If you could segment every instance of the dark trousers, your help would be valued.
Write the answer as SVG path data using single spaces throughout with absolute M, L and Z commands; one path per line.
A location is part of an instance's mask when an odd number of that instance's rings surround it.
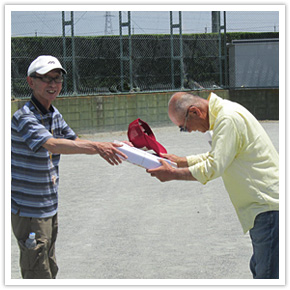
M 253 250 L 253 254 L 250 263 L 250 268 L 254 279 L 279 279 L 279 211 L 268 211 L 270 212 L 265 212 L 258 215 L 255 220 L 254 227 L 250 231 L 250 236 L 252 240 Z
M 22 277 L 25 279 L 55 279 L 58 271 L 55 255 L 55 245 L 58 229 L 57 213 L 55 216 L 46 218 L 35 218 L 23 217 L 13 214 L 11 215 L 12 229 L 14 234 L 18 242 L 20 253 L 20 265 Z M 25 245 L 25 241 L 28 237 L 30 232 L 35 232 L 36 234 L 37 246 L 33 249 L 28 249 Z

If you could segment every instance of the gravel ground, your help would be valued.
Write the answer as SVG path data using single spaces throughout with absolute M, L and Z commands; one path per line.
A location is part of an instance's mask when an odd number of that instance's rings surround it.
M 106 283 L 115 283 L 114 278 L 121 285 L 131 280 L 137 281 L 136 284 L 145 284 L 154 280 L 156 284 L 168 283 L 172 285 L 183 279 L 190 284 L 195 284 L 202 279 L 252 279 L 248 264 L 252 251 L 251 242 L 248 234 L 244 235 L 242 229 L 224 186 L 221 178 L 212 181 L 204 186 L 197 182 L 177 181 L 162 183 L 148 175 L 144 169 L 125 162 L 118 166 L 111 166 L 98 156 L 78 155 L 62 155 L 60 166 L 59 211 L 59 231 L 56 249 L 59 271 L 57 279 L 66 279 L 67 284 L 70 279 L 93 279 L 88 282 L 93 284 Z M 181 156 L 205 152 L 210 149 L 205 137 L 202 133 L 181 134 L 175 126 L 152 128 L 157 140 L 164 145 L 168 152 Z M 21 279 L 18 262 L 19 253 L 15 238 L 11 233 L 11 279 Z M 80 136 L 81 138 L 99 141 L 127 140 L 126 132 L 114 132 Z M 279 122 L 262 122 L 278 151 L 279 149 Z M 239 280 L 227 280 L 234 284 Z M 85 283 L 75 280 L 74 284 Z

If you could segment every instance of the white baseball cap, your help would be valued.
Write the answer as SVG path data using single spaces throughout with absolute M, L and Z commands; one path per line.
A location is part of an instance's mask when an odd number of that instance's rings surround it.
M 29 77 L 32 73 L 36 73 L 35 72 L 40 74 L 43 75 L 47 73 L 52 70 L 57 69 L 61 69 L 65 75 L 67 73 L 65 69 L 63 68 L 58 59 L 52 56 L 48 55 L 42 55 L 38 57 L 30 64 L 30 65 L 28 69 L 27 74 Z

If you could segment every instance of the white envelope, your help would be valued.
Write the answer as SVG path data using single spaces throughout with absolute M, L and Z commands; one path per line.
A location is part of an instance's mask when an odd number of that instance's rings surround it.
M 129 162 L 147 169 L 151 169 L 159 167 L 162 165 L 159 161 L 160 159 L 164 160 L 174 167 L 177 167 L 177 164 L 169 160 L 149 153 L 145 151 L 139 149 L 135 147 L 132 147 L 122 142 L 116 141 L 113 142 L 115 143 L 124 145 L 122 146 L 117 148 L 118 150 L 122 152 L 128 156 L 128 159 L 125 159 L 125 161 Z M 124 160 L 121 156 L 120 157 Z

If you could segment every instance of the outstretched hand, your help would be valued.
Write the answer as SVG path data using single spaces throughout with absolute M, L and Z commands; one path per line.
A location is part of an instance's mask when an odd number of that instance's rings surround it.
M 102 142 L 98 144 L 98 147 L 99 155 L 104 159 L 110 164 L 113 165 L 117 165 L 122 163 L 122 158 L 123 160 L 128 158 L 125 154 L 118 150 L 117 148 L 122 146 L 122 144 L 118 144 L 110 142 Z

